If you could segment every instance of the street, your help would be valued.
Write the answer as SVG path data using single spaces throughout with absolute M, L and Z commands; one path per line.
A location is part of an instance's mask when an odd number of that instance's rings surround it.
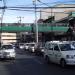
M 17 53 L 16 58 L 15 60 L 3 60 L 1 61 L 0 59 L 0 75 L 75 75 L 75 66 L 70 66 L 66 68 L 61 68 L 59 65 L 53 64 L 52 63 L 48 65 L 47 63 L 46 65 L 46 63 L 43 58 L 44 57 L 38 56 L 34 56 L 36 55 L 23 51 L 25 50 L 21 50 L 17 49 L 16 52 Z

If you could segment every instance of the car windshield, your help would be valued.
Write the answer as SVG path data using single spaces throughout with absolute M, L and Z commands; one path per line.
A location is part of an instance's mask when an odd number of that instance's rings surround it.
M 35 44 L 31 44 L 30 46 L 35 46 Z
M 70 43 L 75 47 L 75 42 Z
M 68 51 L 75 50 L 75 47 L 71 44 L 59 44 L 61 51 Z
M 25 44 L 20 44 L 21 46 Z
M 2 49 L 12 49 L 14 47 L 11 45 L 4 45 L 3 44 Z
M 26 44 L 27 47 L 29 44 Z

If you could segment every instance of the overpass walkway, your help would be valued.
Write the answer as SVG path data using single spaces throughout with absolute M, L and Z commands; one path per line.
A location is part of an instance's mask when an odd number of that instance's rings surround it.
M 0 27 L 0 31 L 5 32 L 30 32 L 34 31 L 35 33 L 36 28 L 34 24 L 29 24 L 31 25 L 22 25 L 18 26 L 14 25 L 10 25 L 4 26 L 4 25 Z M 38 24 L 38 32 L 51 32 L 52 31 L 57 32 L 55 31 L 60 32 L 66 32 L 67 31 L 69 27 L 68 24 Z

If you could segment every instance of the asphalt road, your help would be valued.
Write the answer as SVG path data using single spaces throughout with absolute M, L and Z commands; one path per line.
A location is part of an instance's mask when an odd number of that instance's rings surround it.
M 62 68 L 58 65 L 54 64 L 48 64 L 50 65 L 46 64 L 46 63 L 43 58 L 44 57 L 36 56 L 33 54 L 26 52 L 23 50 L 16 50 L 17 56 L 16 54 L 16 59 L 14 60 L 1 60 L 0 63 L 0 75 L 75 75 L 75 66 L 70 66 L 66 68 Z

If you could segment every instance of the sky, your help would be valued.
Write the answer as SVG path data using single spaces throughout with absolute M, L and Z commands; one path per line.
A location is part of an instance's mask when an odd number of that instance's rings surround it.
M 17 23 L 19 21 L 19 18 L 18 17 L 22 17 L 21 20 L 22 23 L 33 23 L 35 21 L 35 12 L 34 11 L 18 11 L 18 10 L 8 10 L 8 9 L 5 9 L 5 12 L 3 17 L 3 21 L 4 23 Z M 20 7 L 24 6 L 24 7 L 28 7 L 31 6 L 31 7 L 34 7 L 34 5 L 33 5 L 33 0 L 5 0 L 6 4 L 7 7 L 12 7 L 13 6 L 13 7 L 18 7 L 19 6 Z M 40 7 L 44 7 L 44 6 L 47 6 L 48 7 L 48 6 L 53 6 L 53 5 L 60 4 L 60 3 L 68 3 L 68 4 L 72 4 L 75 3 L 75 1 L 74 0 L 40 0 L 42 2 L 46 4 L 47 4 L 47 5 L 45 5 L 37 1 L 36 1 L 36 5 Z M 40 16 L 40 13 L 38 11 L 36 15 L 37 15 L 37 19 L 39 19 Z M 0 0 L 0 6 L 3 6 L 3 2 Z M 2 14 L 2 10 L 0 10 L 0 15 Z M 35 10 L 34 8 L 33 10 Z M 23 9 L 26 10 L 26 9 Z M 49 5 L 47 6 L 47 5 Z

